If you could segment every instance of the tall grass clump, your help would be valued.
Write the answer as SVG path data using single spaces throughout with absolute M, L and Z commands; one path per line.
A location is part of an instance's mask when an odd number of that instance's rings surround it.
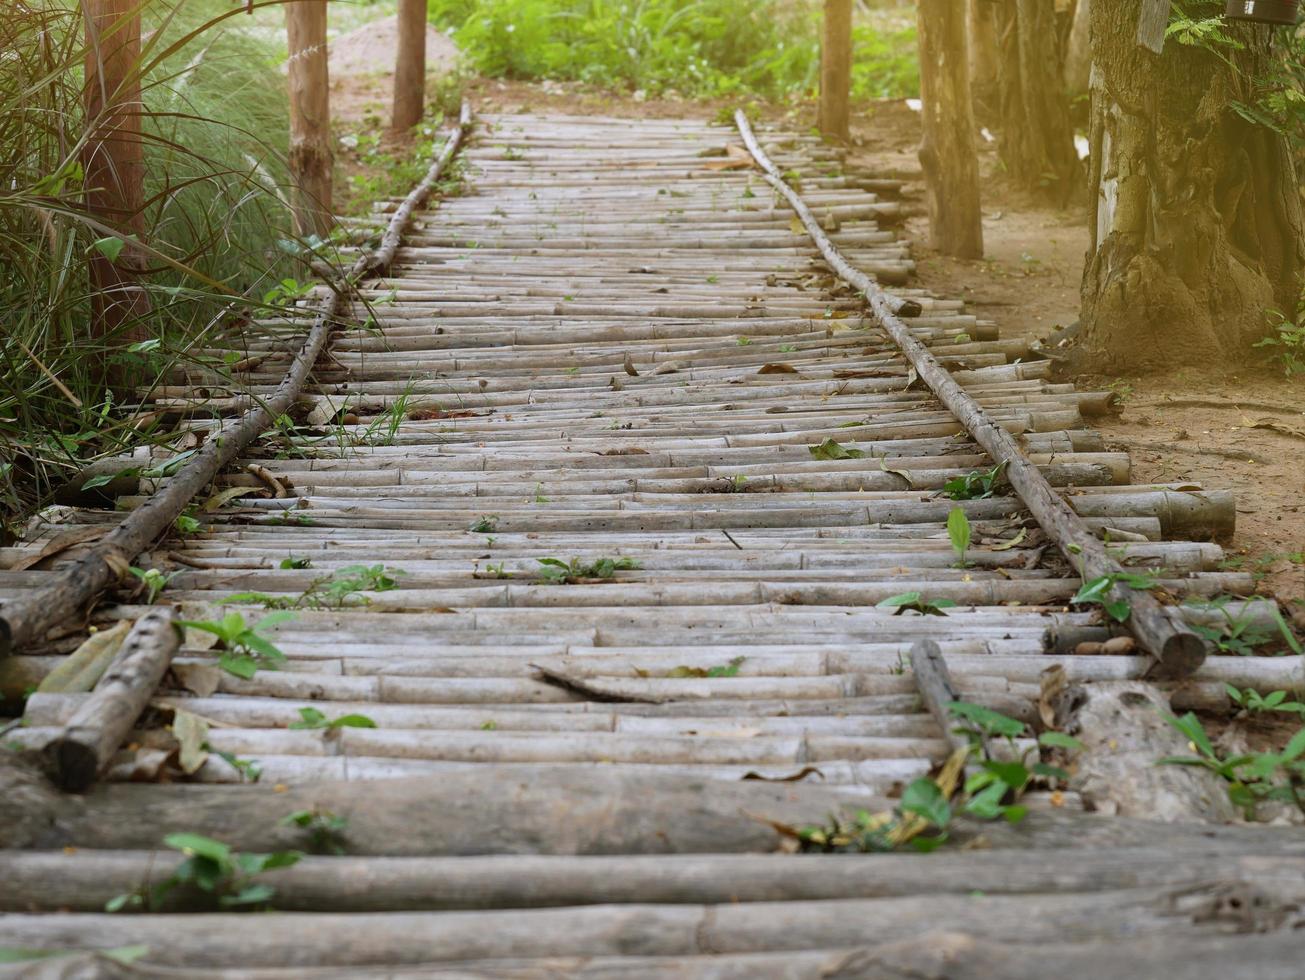
M 150 310 L 123 329 L 124 336 L 93 336 L 87 256 L 112 246 L 113 234 L 85 210 L 81 155 L 97 121 L 86 119 L 81 100 L 85 56 L 81 12 L 62 0 L 12 0 L 0 22 L 0 371 L 0 517 L 7 523 L 41 502 L 88 459 L 114 453 L 153 435 L 156 416 L 138 405 L 141 394 L 195 362 L 197 347 L 228 323 L 233 307 L 261 294 L 289 261 L 285 196 L 287 109 L 276 47 L 239 26 L 239 7 L 221 0 L 157 0 L 143 4 L 141 74 L 146 185 L 142 235 L 147 268 L 141 280 Z
M 725 96 L 745 92 L 773 98 L 807 95 L 816 89 L 819 70 L 819 4 L 797 0 L 448 0 L 428 0 L 432 19 L 450 32 L 477 71 L 492 77 L 576 80 L 600 85 L 619 86 L 654 94 L 672 91 L 699 97 Z M 856 67 L 853 85 L 855 95 L 872 97 L 913 95 L 919 90 L 911 9 L 905 8 L 907 16 L 879 15 L 874 23 L 861 22 L 855 29 Z

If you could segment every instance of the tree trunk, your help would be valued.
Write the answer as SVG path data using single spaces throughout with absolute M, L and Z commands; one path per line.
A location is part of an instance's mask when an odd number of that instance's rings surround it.
M 393 96 L 392 127 L 396 132 L 406 131 L 420 121 L 424 112 L 424 96 L 425 92 L 427 11 L 426 0 L 399 0 L 397 23 L 398 38 Z
M 1053 0 L 1002 0 L 998 11 L 1000 48 L 1000 157 L 1013 182 L 1063 206 L 1080 185 L 1082 172 L 1074 145 L 1069 107 L 1064 85 Z
M 294 0 L 286 4 L 289 94 L 291 117 L 290 169 L 295 185 L 295 212 L 296 230 L 300 235 L 327 234 L 333 225 L 332 204 L 332 178 L 333 158 L 330 129 L 329 84 L 326 34 L 327 18 L 326 0 Z
M 971 89 L 976 115 L 985 120 L 995 116 L 999 89 L 999 46 L 996 17 L 997 5 L 993 0 L 968 0 L 969 35 L 968 39 Z
M 982 258 L 983 250 L 978 170 L 966 43 L 966 11 L 951 0 L 919 0 L 918 24 L 923 112 L 923 138 L 919 154 L 928 189 L 931 245 L 942 253 L 967 258 Z
M 849 103 L 852 48 L 852 0 L 825 0 L 821 54 L 820 100 L 818 126 L 823 136 L 843 141 L 849 140 Z
M 1072 98 L 1088 94 L 1091 63 L 1090 30 L 1089 32 L 1091 0 L 1077 0 L 1074 10 L 1065 50 L 1063 77 L 1066 91 Z
M 1083 360 L 1133 369 L 1243 357 L 1266 328 L 1266 309 L 1292 310 L 1300 291 L 1305 238 L 1294 170 L 1286 142 L 1277 132 L 1244 119 L 1232 106 L 1256 100 L 1246 81 L 1263 75 L 1271 57 L 1268 27 L 1227 26 L 1245 46 L 1241 51 L 1224 48 L 1217 54 L 1170 41 L 1159 56 L 1136 44 L 1138 9 L 1134 0 L 1094 0 L 1091 21 L 1093 43 L 1090 250 L 1083 281 Z
M 87 0 L 83 4 L 86 38 L 84 108 L 90 133 L 82 153 L 86 207 L 90 216 L 121 234 L 143 238 L 144 158 L 141 124 L 143 108 L 139 70 L 141 25 L 138 0 Z M 137 281 L 145 263 L 139 250 L 127 245 L 113 258 L 96 248 L 91 251 L 88 263 L 92 289 L 92 334 L 96 341 L 113 345 L 144 339 L 141 319 L 150 310 L 149 298 Z

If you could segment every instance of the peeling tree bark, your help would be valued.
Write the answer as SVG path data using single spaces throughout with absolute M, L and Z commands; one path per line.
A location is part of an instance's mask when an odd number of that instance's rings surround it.
M 141 128 L 143 108 L 139 70 L 141 25 L 138 0 L 87 0 L 83 4 L 86 44 L 83 104 L 90 133 L 82 154 L 86 208 L 91 217 L 125 236 L 144 237 L 144 151 Z M 115 345 L 143 339 L 141 320 L 150 310 L 149 298 L 137 281 L 146 264 L 139 250 L 127 245 L 114 259 L 93 249 L 88 260 L 92 289 L 92 335 L 98 341 Z
M 923 140 L 918 153 L 927 181 L 932 246 L 942 253 L 967 258 L 982 258 L 983 248 L 977 156 L 974 139 L 975 128 L 970 91 L 967 52 L 966 11 L 951 0 L 919 0 L 918 23 L 923 111 Z
M 1000 127 L 999 154 L 1010 177 L 1019 185 L 1063 207 L 1081 185 L 1082 171 L 1075 148 L 1068 100 L 1064 85 L 1053 0 L 1001 0 L 998 16 L 1000 55 Z
M 333 153 L 331 144 L 327 47 L 327 0 L 293 0 L 286 4 L 289 94 L 291 117 L 290 169 L 295 185 L 295 217 L 297 234 L 327 234 L 333 225 L 332 204 Z
M 1107 369 L 1125 367 L 1135 370 L 1247 356 L 1252 342 L 1265 333 L 1267 309 L 1292 309 L 1300 292 L 1305 238 L 1293 164 L 1285 140 L 1270 128 L 1248 122 L 1232 106 L 1255 100 L 1247 80 L 1262 73 L 1271 56 L 1271 32 L 1263 27 L 1228 26 L 1246 48 L 1216 55 L 1199 48 L 1169 42 L 1160 56 L 1136 44 L 1138 9 L 1134 0 L 1094 0 L 1092 7 L 1093 68 L 1092 81 L 1090 251 L 1083 281 L 1082 360 Z

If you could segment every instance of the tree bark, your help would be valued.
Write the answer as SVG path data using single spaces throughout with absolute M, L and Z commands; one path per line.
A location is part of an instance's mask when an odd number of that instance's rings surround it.
M 981 258 L 983 250 L 978 168 L 967 58 L 966 12 L 950 0 L 919 0 L 918 27 L 923 108 L 923 138 L 919 154 L 928 189 L 931 245 L 941 253 L 966 258 Z
M 1064 207 L 1081 182 L 1082 171 L 1074 145 L 1070 111 L 1064 86 L 1053 0 L 1003 0 L 998 12 L 1000 45 L 1000 157 L 1010 177 L 1018 186 L 1038 193 L 1050 201 Z
M 83 104 L 90 133 L 82 153 L 86 208 L 91 217 L 125 236 L 144 237 L 144 149 L 141 128 L 143 109 L 140 74 L 141 25 L 138 0 L 85 0 L 83 7 L 86 42 Z M 92 290 L 92 335 L 95 341 L 112 345 L 143 339 L 141 320 L 150 310 L 149 299 L 137 280 L 145 264 L 139 249 L 126 245 L 114 259 L 93 248 L 88 261 Z
M 1271 57 L 1269 28 L 1229 24 L 1226 29 L 1244 43 L 1244 50 L 1223 49 L 1218 55 L 1170 40 L 1160 56 L 1136 44 L 1138 6 L 1131 0 L 1094 0 L 1091 16 L 1093 72 L 1092 87 L 1090 252 L 1083 280 L 1082 359 L 1107 369 L 1125 366 L 1133 370 L 1246 357 L 1251 343 L 1266 331 L 1266 309 L 1293 310 L 1300 292 L 1305 236 L 1294 168 L 1285 139 L 1272 129 L 1245 119 L 1233 106 L 1256 101 L 1248 80 L 1263 74 Z
M 976 115 L 986 120 L 995 115 L 995 108 L 998 104 L 999 74 L 999 46 L 996 17 L 997 6 L 994 0 L 968 0 L 968 37 L 971 89 Z
M 1065 48 L 1063 75 L 1066 92 L 1072 97 L 1084 96 L 1088 93 L 1091 63 L 1090 32 L 1090 20 L 1091 0 L 1077 0 L 1075 7 Z
M 397 132 L 405 131 L 420 121 L 424 112 L 424 98 L 425 92 L 427 8 L 425 0 L 399 0 L 397 23 L 398 36 L 391 126 Z
M 327 0 L 293 0 L 286 5 L 289 95 L 291 114 L 290 170 L 295 184 L 294 198 L 296 230 L 299 235 L 328 234 L 334 222 L 332 211 L 332 182 L 333 154 L 331 145 L 327 43 Z
M 829 138 L 845 141 L 849 140 L 849 104 L 852 49 L 852 0 L 825 0 L 821 53 L 821 74 L 818 124 L 821 134 Z

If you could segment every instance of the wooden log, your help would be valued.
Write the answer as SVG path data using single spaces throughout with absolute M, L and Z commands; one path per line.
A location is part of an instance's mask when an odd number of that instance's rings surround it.
M 660 904 L 807 901 L 980 893 L 998 895 L 1105 891 L 1149 887 L 1199 886 L 1210 881 L 1305 872 L 1305 857 L 1284 845 L 1212 838 L 1204 846 L 1183 843 L 1101 850 L 1061 864 L 1023 860 L 1010 851 L 946 851 L 928 860 L 909 854 L 853 855 L 677 855 L 414 857 L 303 857 L 295 866 L 259 876 L 276 890 L 269 905 L 282 911 L 357 912 L 564 907 L 620 903 Z M 8 885 L 0 895 L 0 910 L 14 912 L 99 912 L 113 898 L 166 870 L 166 859 L 156 852 L 124 851 L 109 852 L 79 849 L 74 852 L 0 853 L 0 869 Z M 193 896 L 176 895 L 157 911 L 194 909 Z
M 285 5 L 288 53 L 287 65 L 291 124 L 289 164 L 294 187 L 294 210 L 296 230 L 300 236 L 327 235 L 334 224 L 332 184 L 334 155 L 332 149 L 327 40 L 327 0 L 295 0 Z
M 918 154 L 926 179 L 930 220 L 930 244 L 941 253 L 962 258 L 981 258 L 984 253 L 975 129 L 970 88 L 970 67 L 965 56 L 967 49 L 967 9 L 955 0 L 921 0 L 918 6 L 918 29 L 923 121 L 923 138 Z
M 1084 581 L 1121 573 L 1123 569 L 1065 501 L 1046 482 L 1011 435 L 993 421 L 975 401 L 960 387 L 924 344 L 914 338 L 895 310 L 897 306 L 878 284 L 846 264 L 817 223 L 797 208 L 801 200 L 767 161 L 753 134 L 744 113 L 736 112 L 736 122 L 752 155 L 766 170 L 765 179 L 797 210 L 809 234 L 841 277 L 867 296 L 880 324 L 909 359 L 921 379 L 993 459 L 1006 464 L 1005 476 L 1043 529 L 1072 563 L 1081 568 Z M 1172 610 L 1144 591 L 1117 582 L 1108 590 L 1111 601 L 1127 603 L 1130 611 L 1127 624 L 1143 648 L 1155 656 L 1162 669 L 1174 675 L 1191 674 L 1207 656 L 1207 644 Z
M 943 733 L 949 752 L 953 752 L 966 746 L 966 740 L 952 729 L 954 721 L 948 708 L 949 703 L 961 700 L 951 677 L 941 649 L 938 644 L 930 640 L 921 640 L 912 645 L 909 654 L 909 660 L 922 701 Z
M 550 957 L 643 955 L 660 957 L 828 950 L 918 940 L 921 920 L 984 938 L 991 942 L 1052 943 L 1067 936 L 1101 945 L 1138 937 L 1164 936 L 1171 947 L 1208 934 L 1222 895 L 1257 896 L 1254 927 L 1293 936 L 1285 926 L 1302 894 L 1298 873 L 1296 882 L 1270 879 L 1275 895 L 1239 879 L 1213 882 L 1203 887 L 1154 887 L 1079 894 L 997 895 L 932 895 L 895 898 L 703 905 L 602 905 L 577 908 L 423 913 L 215 915 L 0 915 L 0 942 L 9 947 L 45 949 L 110 949 L 129 944 L 148 946 L 149 964 L 178 967 L 315 968 Z M 239 929 L 239 943 L 228 931 Z
M 393 131 L 404 131 L 415 125 L 422 119 L 424 112 L 426 73 L 427 11 L 425 0 L 399 0 L 397 20 L 397 43 L 391 124 Z
M 173 625 L 173 609 L 160 607 L 138 620 L 123 642 L 121 653 L 90 695 L 46 749 L 46 763 L 56 784 L 65 791 L 81 792 L 91 785 L 123 742 L 153 696 L 179 645 L 179 636 Z
M 127 784 L 98 786 L 84 796 L 62 795 L 48 788 L 37 772 L 19 766 L 10 752 L 0 758 L 0 846 L 11 848 L 151 849 L 177 828 L 197 828 L 239 850 L 267 852 L 297 846 L 297 833 L 278 824 L 287 813 L 318 807 L 348 818 L 349 853 L 363 855 L 590 853 L 595 854 L 762 852 L 777 850 L 783 838 L 762 818 L 796 824 L 845 805 L 867 805 L 864 794 L 849 794 L 812 785 L 687 779 L 644 772 L 615 773 L 593 766 L 480 766 L 442 773 L 438 779 L 384 780 L 368 784 L 364 793 L 351 781 L 277 787 L 272 785 L 218 786 Z

